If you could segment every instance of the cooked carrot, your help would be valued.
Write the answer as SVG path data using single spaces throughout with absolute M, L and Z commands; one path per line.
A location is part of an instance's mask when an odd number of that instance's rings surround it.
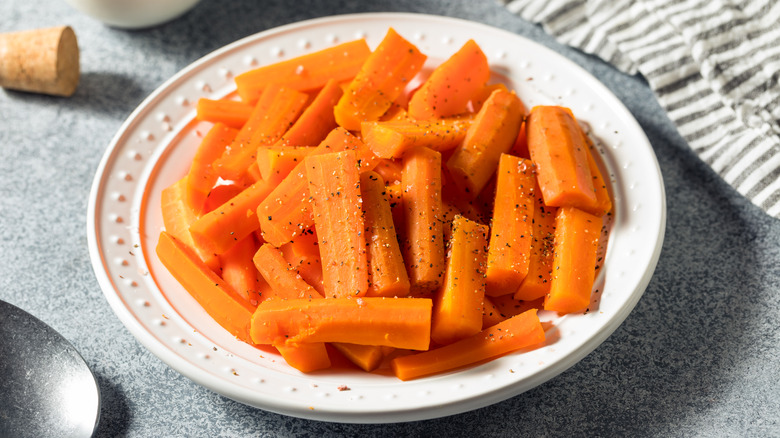
M 494 305 L 498 310 L 500 314 L 504 319 L 509 318 L 522 313 L 528 310 L 533 309 L 542 310 L 544 305 L 544 296 L 533 300 L 526 300 L 526 301 L 514 299 L 513 295 L 503 295 L 496 297 L 491 297 Z
M 525 107 L 518 97 L 512 92 L 503 91 L 499 89 L 493 92 L 477 114 L 463 141 L 455 150 L 452 156 L 447 161 L 447 167 L 455 183 L 466 196 L 472 199 L 476 197 L 487 183 L 494 173 L 498 163 L 500 155 L 509 151 L 517 137 L 525 112 Z
M 554 245 L 554 256 L 550 291 L 546 297 L 544 305 L 545 310 L 550 310 L 565 314 L 585 311 L 590 303 L 591 293 L 593 287 L 598 246 L 602 223 L 601 217 L 595 216 L 573 207 L 560 207 L 556 215 L 556 225 Z
M 537 106 L 532 109 L 527 120 L 527 137 L 529 153 L 537 168 L 537 178 L 546 205 L 555 207 L 570 206 L 586 209 L 596 208 L 597 201 L 587 159 L 587 146 L 577 123 L 568 109 L 556 106 Z
M 498 307 L 494 303 L 492 298 L 488 296 L 485 296 L 483 301 L 482 310 L 482 330 L 498 323 L 508 318 L 503 315 Z
M 314 91 L 322 87 L 331 79 L 341 82 L 351 80 L 361 67 L 371 51 L 364 39 L 344 43 L 318 51 L 280 62 L 260 67 L 238 75 L 235 79 L 238 91 L 242 101 L 250 103 L 257 101 L 264 89 L 273 84 L 283 85 L 289 88 L 307 92 Z
M 487 256 L 488 227 L 467 219 L 462 216 L 455 216 L 452 226 L 452 237 L 448 244 L 446 268 L 443 286 L 436 292 L 433 305 L 431 339 L 438 344 L 445 345 L 478 333 L 482 328 L 482 308 L 485 295 L 485 267 Z
M 296 269 L 293 268 L 284 257 L 280 249 L 276 248 L 269 244 L 265 243 L 259 247 L 252 260 L 255 266 L 258 271 L 268 284 L 271 286 L 272 294 L 261 298 L 265 300 L 272 297 L 283 299 L 302 298 L 317 298 L 321 296 L 312 286 L 305 282 Z
M 195 253 L 168 233 L 163 231 L 160 235 L 156 249 L 156 253 L 161 262 L 174 277 L 218 324 L 243 341 L 252 343 L 249 332 L 251 319 L 255 308 L 246 300 L 224 283 L 220 277 L 205 265 Z
M 316 146 L 334 129 L 338 126 L 336 123 L 333 109 L 344 92 L 336 79 L 330 79 L 318 93 L 287 132 L 282 135 L 276 146 Z
M 402 165 L 398 160 L 384 159 L 379 159 L 374 171 L 378 173 L 387 184 L 393 184 L 400 183 L 402 176 Z
M 213 164 L 215 172 L 224 179 L 233 180 L 243 178 L 247 170 L 255 161 L 257 147 L 274 144 L 287 131 L 303 110 L 309 99 L 307 94 L 295 90 L 274 85 L 266 88 L 260 99 L 255 106 L 250 117 L 229 147 Z
M 287 261 L 298 273 L 304 280 L 321 294 L 324 294 L 323 277 L 323 271 L 319 251 L 317 237 L 313 230 L 309 229 L 299 234 L 291 241 L 279 247 Z
M 324 343 L 320 342 L 316 343 L 304 343 L 292 345 L 283 345 L 275 346 L 287 364 L 304 373 L 306 373 L 331 368 L 331 361 Z
M 482 89 L 490 77 L 490 72 L 487 59 L 479 46 L 472 40 L 468 40 L 462 47 L 434 70 L 429 77 L 410 99 L 408 107 L 409 116 L 414 119 L 423 120 L 447 117 L 467 112 L 469 103 Z
M 241 240 L 225 253 L 220 255 L 221 276 L 224 281 L 231 286 L 233 290 L 255 307 L 260 301 L 260 282 L 265 281 L 261 278 L 258 278 L 258 272 L 253 263 L 253 257 L 258 246 L 254 236 L 251 234 Z
M 555 230 L 555 219 L 557 208 L 544 205 L 543 199 L 537 184 L 535 184 L 535 195 L 533 227 L 528 273 L 514 294 L 515 300 L 533 300 L 546 295 L 550 288 L 550 283 L 552 272 L 553 249 Z
M 591 144 L 589 143 L 589 147 L 586 149 L 588 161 L 588 165 L 592 179 L 592 183 L 594 188 L 596 199 L 595 208 L 585 208 L 586 211 L 597 216 L 602 216 L 608 213 L 612 210 L 612 203 L 608 188 L 601 171 L 594 157 L 595 152 Z
M 264 181 L 259 181 L 245 189 L 240 193 L 212 211 L 202 216 L 191 225 L 190 230 L 196 242 L 204 247 L 209 249 L 216 254 L 223 254 L 239 241 L 259 228 L 259 224 L 256 213 L 257 205 L 270 194 L 274 186 Z
M 277 184 L 289 174 L 314 148 L 306 146 L 279 146 L 278 143 L 272 146 L 262 146 L 257 148 L 256 162 L 261 179 L 273 184 Z
M 345 298 L 270 300 L 260 303 L 252 318 L 251 333 L 253 341 L 258 344 L 287 345 L 312 342 L 337 342 L 379 346 L 387 346 L 404 349 L 425 350 L 429 348 L 430 338 L 431 299 L 423 298 L 349 297 Z
M 514 293 L 527 275 L 530 261 L 530 250 L 532 239 L 534 212 L 534 189 L 536 178 L 531 161 L 502 153 L 497 172 L 497 185 L 491 227 L 486 276 L 487 287 L 486 292 L 490 297 Z
M 310 156 L 305 159 L 306 175 L 308 180 L 309 194 L 312 201 L 312 214 L 318 238 L 318 243 L 323 271 L 323 283 L 326 297 L 364 296 L 368 289 L 368 266 L 364 220 L 361 205 L 360 172 L 358 160 L 353 150 Z
M 207 265 L 210 269 L 217 271 L 219 267 L 219 258 L 207 247 L 196 243 L 190 231 L 191 224 L 198 220 L 199 216 L 191 207 L 186 199 L 187 176 L 161 191 L 161 208 L 163 223 L 166 231 L 180 241 L 189 247 L 197 254 L 201 261 Z
M 448 183 L 443 186 L 442 191 L 442 200 L 458 209 L 461 214 L 471 220 L 484 224 L 490 224 L 490 210 L 486 210 L 483 204 L 463 195 L 462 191 L 455 184 L 450 177 Z M 445 166 L 442 170 L 443 176 L 447 170 Z
M 369 278 L 370 286 L 366 296 L 404 297 L 408 295 L 410 287 L 409 279 L 399 245 L 392 215 L 390 204 L 386 196 L 384 180 L 375 172 L 369 171 L 360 175 L 360 188 L 364 215 L 366 243 L 368 247 L 368 256 Z
M 530 159 L 530 154 L 528 150 L 527 137 L 526 127 L 526 123 L 524 120 L 519 130 L 518 135 L 509 153 L 518 157 L 523 158 Z
M 351 131 L 359 131 L 361 127 L 361 122 L 377 120 L 390 109 L 393 103 L 402 93 L 407 85 L 421 69 L 427 57 L 418 50 L 418 48 L 399 35 L 396 31 L 390 28 L 384 38 L 376 48 L 367 58 L 353 79 L 349 84 L 334 110 L 336 120 L 339 125 Z
M 218 180 L 218 175 L 213 171 L 212 163 L 222 155 L 227 147 L 232 143 L 239 131 L 221 123 L 216 123 L 203 138 L 196 151 L 187 176 L 187 200 L 193 210 L 197 212 L 203 212 L 203 206 L 206 198 Z
M 305 167 L 302 162 L 283 180 L 278 184 L 263 202 L 259 205 L 257 210 L 264 240 L 278 247 L 288 242 L 300 233 L 310 228 L 314 225 L 309 198 Z M 335 128 L 309 156 L 346 150 L 354 150 L 359 151 L 362 170 L 371 170 L 376 164 L 375 158 L 368 149 L 358 138 L 342 128 Z
M 424 146 L 441 152 L 452 149 L 459 145 L 465 137 L 466 133 L 472 122 L 470 117 L 454 117 L 450 118 L 419 121 L 411 119 L 388 121 L 384 122 L 378 121 L 364 122 L 360 125 L 363 140 L 379 158 L 400 158 L 406 150 L 418 146 Z
M 404 244 L 402 248 L 413 293 L 426 293 L 437 289 L 441 286 L 445 265 L 443 226 L 441 219 L 441 153 L 424 147 L 411 148 L 404 156 L 402 177 L 404 224 Z
M 454 343 L 428 351 L 395 358 L 390 362 L 394 374 L 400 379 L 406 381 L 421 377 L 453 370 L 487 360 L 492 359 L 517 350 L 539 344 L 545 340 L 545 334 L 535 310 L 530 310 L 524 313 L 508 319 L 500 323 Z
M 386 347 L 370 345 L 364 345 L 334 342 L 331 345 L 335 348 L 354 364 L 365 371 L 370 372 L 379 367 L 385 355 L 385 351 Z
M 505 84 L 500 82 L 484 86 L 474 97 L 471 102 L 471 106 L 470 111 L 474 113 L 478 112 L 489 98 L 492 93 L 497 90 L 510 91 Z
M 253 106 L 241 101 L 222 99 L 217 100 L 205 98 L 200 98 L 197 103 L 196 112 L 196 120 L 205 121 L 216 123 L 222 123 L 235 129 L 241 129 L 249 118 L 253 110 Z

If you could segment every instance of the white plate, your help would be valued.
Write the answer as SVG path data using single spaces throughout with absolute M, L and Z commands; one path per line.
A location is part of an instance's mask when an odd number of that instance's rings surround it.
M 134 111 L 111 142 L 94 179 L 88 211 L 89 248 L 97 278 L 112 309 L 136 338 L 147 348 L 179 373 L 224 396 L 268 411 L 317 420 L 363 423 L 400 422 L 440 417 L 486 406 L 522 393 L 561 373 L 594 349 L 614 331 L 634 307 L 649 282 L 660 253 L 666 217 L 663 185 L 656 158 L 644 133 L 628 111 L 601 83 L 571 62 L 548 49 L 509 32 L 463 20 L 414 14 L 362 14 L 315 19 L 262 32 L 226 46 L 190 65 L 161 86 Z M 403 383 L 391 375 L 338 371 L 303 374 L 291 368 L 278 357 L 237 341 L 211 319 L 157 261 L 154 252 L 161 226 L 160 191 L 184 175 L 196 147 L 209 124 L 194 122 L 195 104 L 200 97 L 220 98 L 235 91 L 233 77 L 251 68 L 315 51 L 342 42 L 364 37 L 374 48 L 391 26 L 429 55 L 428 67 L 443 61 L 471 37 L 483 48 L 494 71 L 508 81 L 529 108 L 539 103 L 568 105 L 599 141 L 601 157 L 611 180 L 615 208 L 604 266 L 597 280 L 591 312 L 561 318 L 542 312 L 542 318 L 553 323 L 545 346 L 529 352 L 511 354 L 477 367 Z

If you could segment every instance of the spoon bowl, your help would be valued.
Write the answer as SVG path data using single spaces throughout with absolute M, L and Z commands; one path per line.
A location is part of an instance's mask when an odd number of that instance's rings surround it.
M 91 370 L 76 349 L 61 335 L 45 323 L 19 308 L 0 300 L 0 380 L 0 436 L 29 437 L 55 436 L 62 437 L 90 437 L 97 428 L 100 409 L 100 395 L 96 380 Z

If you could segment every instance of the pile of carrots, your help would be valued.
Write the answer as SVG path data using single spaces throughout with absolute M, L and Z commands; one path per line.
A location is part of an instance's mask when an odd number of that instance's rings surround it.
M 243 73 L 235 78 L 239 99 L 199 100 L 196 118 L 213 124 L 196 151 L 188 174 L 162 192 L 162 213 L 165 227 L 155 251 L 166 268 L 221 326 L 248 344 L 274 346 L 291 367 L 306 372 L 330 368 L 332 355 L 339 353 L 367 372 L 386 364 L 402 381 L 437 374 L 543 344 L 546 335 L 536 311 L 542 309 L 565 314 L 585 311 L 590 303 L 604 216 L 611 211 L 610 197 L 588 141 L 568 108 L 541 105 L 528 111 L 518 96 L 503 84 L 491 84 L 487 59 L 475 41 L 469 41 L 425 78 L 419 78 L 427 56 L 391 28 L 374 51 L 361 39 Z

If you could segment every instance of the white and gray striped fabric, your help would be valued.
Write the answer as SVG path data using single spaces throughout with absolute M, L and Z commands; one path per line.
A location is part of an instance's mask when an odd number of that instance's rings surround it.
M 772 216 L 780 218 L 780 0 L 502 0 L 510 11 L 530 21 L 538 23 L 561 42 L 602 58 L 626 73 L 643 75 L 682 136 L 701 159 L 739 192 Z

